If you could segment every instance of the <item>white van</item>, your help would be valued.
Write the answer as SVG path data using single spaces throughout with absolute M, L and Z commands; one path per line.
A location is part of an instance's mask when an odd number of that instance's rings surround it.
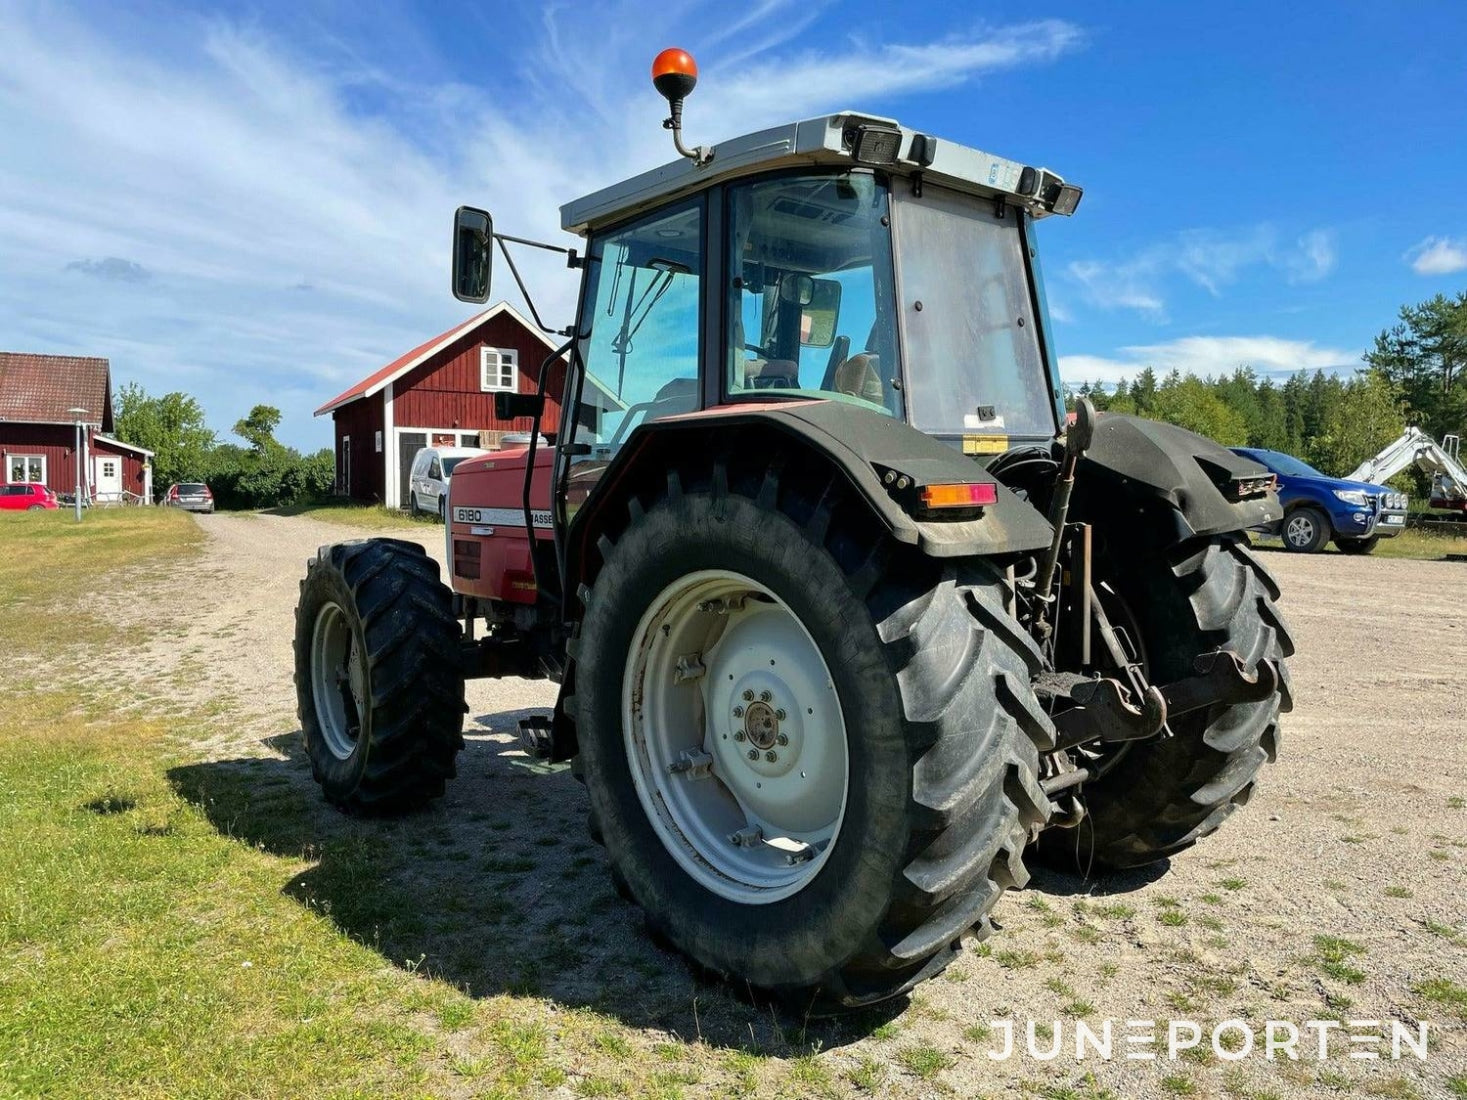
M 409 493 L 409 513 L 414 516 L 425 513 L 436 513 L 442 521 L 445 515 L 449 481 L 454 467 L 466 459 L 488 453 L 484 449 L 465 447 L 427 447 L 418 452 L 411 467 Z

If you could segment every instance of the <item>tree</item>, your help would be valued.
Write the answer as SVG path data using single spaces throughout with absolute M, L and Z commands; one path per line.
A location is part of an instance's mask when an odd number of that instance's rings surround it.
M 1467 366 L 1467 290 L 1452 299 L 1440 294 L 1415 306 L 1402 306 L 1399 323 L 1377 335 L 1373 348 L 1364 355 L 1365 361 L 1398 389 L 1410 417 L 1435 438 L 1452 431 L 1460 434 L 1467 425 L 1467 386 L 1461 378 Z
M 1247 442 L 1248 428 L 1243 416 L 1220 399 L 1204 381 L 1190 376 L 1173 378 L 1169 376 L 1156 393 L 1151 412 L 1154 418 L 1164 420 L 1210 438 L 1226 446 L 1241 446 Z
M 209 454 L 216 444 L 215 434 L 206 427 L 203 409 L 194 397 L 178 392 L 171 392 L 160 397 L 151 397 L 135 382 L 120 387 L 115 397 L 115 431 L 119 439 L 153 451 L 154 485 L 161 491 L 174 482 L 203 477 Z
M 1158 386 L 1154 370 L 1150 367 L 1145 367 L 1132 383 L 1129 392 L 1129 397 L 1137 412 L 1141 415 L 1150 415 L 1150 411 L 1157 392 Z M 1121 396 L 1118 390 L 1117 396 Z
M 233 429 L 234 433 L 245 439 L 256 453 L 263 453 L 280 446 L 274 438 L 273 434 L 280 422 L 282 415 L 278 408 L 265 405 L 255 405 L 246 417 L 236 422 Z
M 1379 370 L 1360 371 L 1349 383 L 1342 386 L 1339 398 L 1327 414 L 1320 434 L 1311 441 L 1311 462 L 1323 472 L 1343 476 L 1400 435 L 1405 425 L 1399 394 L 1394 384 Z

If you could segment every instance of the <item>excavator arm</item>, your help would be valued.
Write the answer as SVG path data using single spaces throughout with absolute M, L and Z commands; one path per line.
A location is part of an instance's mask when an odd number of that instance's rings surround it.
M 1461 465 L 1458 437 L 1448 435 L 1440 445 L 1419 428 L 1413 426 L 1371 458 L 1363 462 L 1348 475 L 1346 479 L 1379 484 L 1414 464 L 1433 476 L 1433 502 L 1445 507 L 1460 508 L 1467 507 L 1467 470 Z

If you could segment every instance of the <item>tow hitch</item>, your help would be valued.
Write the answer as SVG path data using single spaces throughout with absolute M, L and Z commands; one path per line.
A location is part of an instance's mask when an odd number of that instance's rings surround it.
M 1050 705 L 1072 704 L 1052 714 L 1057 731 L 1056 750 L 1065 750 L 1090 742 L 1119 742 L 1145 739 L 1164 732 L 1168 719 L 1211 706 L 1262 701 L 1272 696 L 1280 684 L 1277 661 L 1261 659 L 1254 674 L 1248 671 L 1241 656 L 1232 650 L 1203 653 L 1194 660 L 1195 675 L 1162 687 L 1137 683 L 1129 686 L 1114 678 L 1089 678 L 1067 673 L 1046 673 L 1034 685 L 1039 698 Z M 1140 689 L 1139 703 L 1133 700 Z
M 1272 659 L 1259 660 L 1256 673 L 1248 672 L 1240 655 L 1230 649 L 1201 654 L 1193 661 L 1196 675 L 1161 688 L 1169 716 L 1175 716 L 1187 713 L 1215 704 L 1233 704 L 1262 701 L 1269 698 L 1279 689 L 1279 663 Z

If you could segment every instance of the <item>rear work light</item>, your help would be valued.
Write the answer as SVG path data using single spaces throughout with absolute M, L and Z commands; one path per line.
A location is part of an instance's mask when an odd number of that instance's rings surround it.
M 959 483 L 923 486 L 918 497 L 923 507 L 930 510 L 957 508 L 972 508 L 993 505 L 997 500 L 997 486 L 993 483 Z

